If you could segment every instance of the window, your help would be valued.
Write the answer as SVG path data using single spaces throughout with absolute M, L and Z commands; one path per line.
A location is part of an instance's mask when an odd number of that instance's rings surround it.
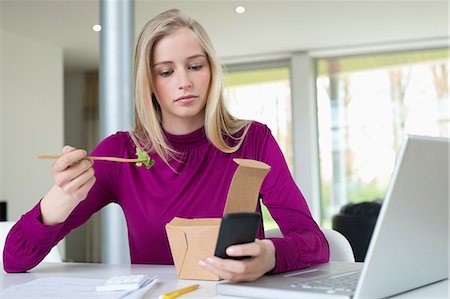
M 293 166 L 292 146 L 291 102 L 289 72 L 289 68 L 285 67 L 275 67 L 273 68 L 262 68 L 250 70 L 234 71 L 227 73 L 225 78 L 226 84 L 225 92 L 227 99 L 227 104 L 231 114 L 239 118 L 255 120 L 265 124 L 269 127 L 283 152 L 291 171 Z M 275 228 L 276 224 L 270 216 L 265 207 L 262 207 L 263 211 L 264 223 L 266 229 Z
M 448 56 L 448 49 L 437 49 L 416 51 L 321 59 L 317 60 L 317 78 L 316 82 L 317 94 L 321 192 L 321 214 L 323 221 L 322 226 L 330 226 L 330 219 L 341 207 L 349 202 L 359 202 L 383 199 L 393 170 L 397 153 L 406 134 L 449 137 Z

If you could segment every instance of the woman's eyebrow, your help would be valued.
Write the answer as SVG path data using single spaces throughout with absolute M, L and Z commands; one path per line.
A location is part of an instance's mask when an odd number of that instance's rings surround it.
M 185 59 L 187 60 L 191 60 L 197 58 L 206 58 L 206 55 L 202 54 L 196 54 L 191 56 L 190 56 Z M 172 64 L 175 62 L 167 60 L 169 61 L 161 61 L 157 62 L 152 66 L 154 67 L 159 66 L 157 65 Z
M 197 58 L 206 58 L 206 55 L 202 54 L 198 54 L 190 56 L 185 60 L 189 60 Z
M 159 65 L 169 64 L 173 64 L 173 61 L 162 61 L 154 63 L 153 67 L 155 67 Z

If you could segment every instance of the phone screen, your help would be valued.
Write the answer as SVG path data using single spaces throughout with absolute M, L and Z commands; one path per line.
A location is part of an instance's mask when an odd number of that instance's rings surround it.
M 254 242 L 259 224 L 260 220 L 260 214 L 256 213 L 247 212 L 243 213 L 231 213 L 223 216 L 220 227 L 216 246 L 215 255 L 222 258 L 227 258 L 240 260 L 241 259 L 248 258 L 248 256 L 236 257 L 231 257 L 226 254 L 226 248 L 232 245 Z

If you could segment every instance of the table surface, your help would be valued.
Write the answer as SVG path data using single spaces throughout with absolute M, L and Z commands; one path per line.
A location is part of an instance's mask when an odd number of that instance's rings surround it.
M 144 273 L 150 275 L 158 275 L 159 279 L 158 283 L 146 294 L 145 298 L 157 298 L 162 294 L 190 285 L 198 283 L 200 286 L 198 290 L 183 295 L 183 298 L 239 298 L 218 295 L 216 292 L 216 284 L 219 282 L 211 281 L 181 280 L 177 279 L 174 266 L 168 265 L 120 265 L 104 264 L 82 263 L 43 263 L 26 273 L 5 273 L 1 263 L 0 292 L 11 286 L 28 282 L 38 278 L 55 277 L 88 278 L 105 279 L 115 275 L 139 274 Z M 396 299 L 417 298 L 448 298 L 448 279 L 434 284 L 392 297 Z

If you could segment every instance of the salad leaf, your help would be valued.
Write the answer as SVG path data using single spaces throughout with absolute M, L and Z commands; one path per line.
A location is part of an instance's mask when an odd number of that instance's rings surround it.
M 137 155 L 139 160 L 145 160 L 141 162 L 137 162 L 135 166 L 140 167 L 144 164 L 145 165 L 147 169 L 149 169 L 154 165 L 155 161 L 151 159 L 150 158 L 149 154 L 147 152 L 143 151 L 138 147 L 136 147 L 136 155 Z

